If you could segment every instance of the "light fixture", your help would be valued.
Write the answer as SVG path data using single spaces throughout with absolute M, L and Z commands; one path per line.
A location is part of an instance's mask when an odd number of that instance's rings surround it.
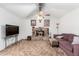
M 44 13 L 42 9 L 44 7 L 44 3 L 39 3 L 38 6 L 39 11 L 38 12 L 38 17 L 40 24 L 41 22 L 44 18 Z
M 42 19 L 43 21 L 45 17 L 46 16 L 50 16 L 50 14 L 45 14 L 45 11 L 44 13 L 43 8 L 45 4 L 44 3 L 40 3 L 39 2 L 38 7 L 39 10 L 37 14 L 37 18 L 41 24 Z
M 43 11 L 39 11 L 37 15 L 37 19 L 39 20 L 40 24 L 41 22 L 44 18 L 44 12 Z
M 39 11 L 39 20 L 40 24 L 41 22 L 44 18 L 44 16 L 43 11 Z

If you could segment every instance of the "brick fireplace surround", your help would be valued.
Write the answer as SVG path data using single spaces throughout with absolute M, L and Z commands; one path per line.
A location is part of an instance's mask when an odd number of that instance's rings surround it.
M 49 34 L 49 28 L 45 28 L 39 27 L 38 28 L 32 27 L 32 36 L 48 36 Z

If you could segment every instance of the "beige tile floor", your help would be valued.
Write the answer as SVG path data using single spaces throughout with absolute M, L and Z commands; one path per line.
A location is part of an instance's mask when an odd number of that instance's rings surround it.
M 21 41 L 16 44 L 12 45 L 0 52 L 0 55 L 5 56 L 65 56 L 67 55 L 63 52 L 64 51 L 59 48 L 57 48 L 53 47 L 53 49 L 50 45 L 49 41 L 47 40 L 40 40 L 34 41 L 36 40 L 32 41 L 34 40 L 31 41 L 23 40 Z

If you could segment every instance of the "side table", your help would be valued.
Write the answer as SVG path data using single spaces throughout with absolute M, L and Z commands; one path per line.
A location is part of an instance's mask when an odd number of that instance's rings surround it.
M 49 38 L 50 43 L 52 47 L 59 47 L 59 41 L 54 38 Z
M 31 40 L 31 36 L 27 36 L 27 40 Z

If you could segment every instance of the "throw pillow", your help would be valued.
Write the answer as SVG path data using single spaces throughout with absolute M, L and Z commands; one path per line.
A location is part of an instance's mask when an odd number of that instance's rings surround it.
M 79 37 L 74 37 L 72 44 L 79 44 Z

